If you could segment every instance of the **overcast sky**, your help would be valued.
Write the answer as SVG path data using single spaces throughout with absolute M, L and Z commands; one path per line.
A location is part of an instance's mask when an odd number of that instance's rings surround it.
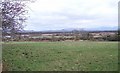
M 29 13 L 30 19 L 29 17 L 26 23 L 24 24 L 28 25 L 24 28 L 27 30 L 33 30 L 37 31 L 46 30 L 57 30 L 71 28 L 90 28 L 88 29 L 98 28 L 102 29 L 102 27 L 117 27 L 118 25 L 118 1 L 120 0 L 38 0 L 34 3 L 31 3 L 28 5 L 30 9 L 29 8 Z

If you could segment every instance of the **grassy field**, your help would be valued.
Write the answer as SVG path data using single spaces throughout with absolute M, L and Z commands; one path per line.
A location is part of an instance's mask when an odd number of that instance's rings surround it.
M 3 66 L 4 66 L 3 70 L 14 71 L 52 71 L 114 71 L 118 70 L 118 43 L 116 42 L 79 42 L 81 41 L 75 42 L 69 42 L 65 41 L 67 42 L 15 42 L 3 43 Z

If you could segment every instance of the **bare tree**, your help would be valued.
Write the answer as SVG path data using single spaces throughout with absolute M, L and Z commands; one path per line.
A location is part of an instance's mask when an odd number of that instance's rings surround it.
M 23 25 L 22 25 L 26 20 L 27 19 L 26 14 L 28 11 L 24 8 L 26 7 L 25 3 L 24 3 L 20 1 L 3 1 L 2 3 L 1 1 L 0 8 L 2 11 L 1 10 L 0 14 L 2 14 L 2 28 L 3 36 L 9 32 L 11 33 L 12 40 L 13 38 L 14 40 L 15 33 L 18 31 L 23 29 Z
M 80 34 L 79 36 L 80 32 L 78 30 L 74 30 L 72 31 L 74 34 L 74 40 L 76 41 L 80 40 Z

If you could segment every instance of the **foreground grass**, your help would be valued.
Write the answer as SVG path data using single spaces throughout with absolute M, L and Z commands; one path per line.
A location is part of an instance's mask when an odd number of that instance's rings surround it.
M 116 42 L 17 42 L 11 43 L 4 43 L 3 46 L 3 62 L 4 66 L 3 70 L 14 71 L 28 71 L 26 70 L 33 71 L 116 71 L 118 68 L 118 43 Z

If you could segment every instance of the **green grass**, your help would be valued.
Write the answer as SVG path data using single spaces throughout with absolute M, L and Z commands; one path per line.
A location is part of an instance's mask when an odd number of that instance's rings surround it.
M 73 42 L 16 42 L 10 43 L 12 42 L 7 43 L 3 43 L 3 62 L 4 66 L 3 70 L 14 71 L 28 71 L 26 70 L 33 71 L 114 71 L 118 70 L 118 43 L 116 42 L 78 42 L 80 41 L 76 42 L 75 41 Z

